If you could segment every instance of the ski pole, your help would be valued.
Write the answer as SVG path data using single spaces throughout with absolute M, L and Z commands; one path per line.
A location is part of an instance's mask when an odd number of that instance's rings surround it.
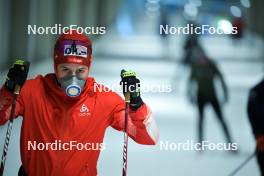
M 3 153 L 2 154 L 1 165 L 0 172 L 0 176 L 3 176 L 4 168 L 7 155 L 8 148 L 11 135 L 11 131 L 12 131 L 14 115 L 16 106 L 16 101 L 18 94 L 19 96 L 20 86 L 16 86 L 14 93 L 14 97 L 12 103 L 12 107 L 11 111 L 8 125 L 7 129 L 6 134 L 4 145 Z
M 5 140 L 4 147 L 1 159 L 0 174 L 0 176 L 3 176 L 5 164 L 7 156 L 8 149 L 13 125 L 14 116 L 16 107 L 16 101 L 18 96 L 20 92 L 21 86 L 17 85 L 16 84 L 14 89 L 13 96 L 14 96 L 13 99 L 11 109 L 8 125 L 7 129 L 6 134 Z M 20 63 L 17 65 L 21 65 L 21 70 L 27 70 L 28 72 L 29 62 L 24 62 L 23 60 L 23 64 L 21 63 Z
M 234 176 L 249 162 L 253 157 L 254 159 L 255 154 L 256 156 L 256 151 L 254 151 L 251 155 L 247 157 L 245 161 L 241 163 L 238 167 L 235 167 L 237 168 L 233 170 L 228 176 Z
M 122 176 L 126 176 L 127 174 L 127 164 L 128 154 L 127 156 L 128 150 L 128 133 L 127 135 L 128 127 L 128 113 L 130 101 L 130 94 L 131 93 L 127 92 L 125 94 L 125 104 L 126 102 L 125 109 L 125 122 L 124 126 L 125 124 L 124 131 L 124 139 L 123 156 L 123 169 Z

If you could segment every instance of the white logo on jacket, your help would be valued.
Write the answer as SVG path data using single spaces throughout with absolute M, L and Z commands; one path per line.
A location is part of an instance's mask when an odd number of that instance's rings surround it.
M 84 104 L 83 104 L 80 109 L 80 111 L 79 115 L 82 116 L 89 116 L 90 115 L 89 108 Z

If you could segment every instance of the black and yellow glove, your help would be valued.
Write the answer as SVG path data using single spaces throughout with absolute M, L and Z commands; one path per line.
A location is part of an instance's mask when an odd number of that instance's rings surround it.
M 121 80 L 120 84 L 122 85 L 124 95 L 126 92 L 130 92 L 130 108 L 135 111 L 144 104 L 140 96 L 140 80 L 136 78 L 136 74 L 134 71 L 130 71 L 122 70 L 121 73 Z
M 25 82 L 27 78 L 30 63 L 28 61 L 20 60 L 16 60 L 12 67 L 10 68 L 6 79 L 5 86 L 9 91 L 13 93 L 15 90 L 15 88 L 18 84 L 18 86 L 22 87 Z

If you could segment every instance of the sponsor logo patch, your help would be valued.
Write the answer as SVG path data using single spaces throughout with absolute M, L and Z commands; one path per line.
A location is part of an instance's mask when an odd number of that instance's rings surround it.
M 81 56 L 79 57 L 87 58 L 87 47 L 81 45 L 77 45 L 71 44 L 73 45 L 64 45 L 64 56 Z
M 90 116 L 90 112 L 88 107 L 84 104 L 83 104 L 80 109 L 79 117 L 80 116 Z

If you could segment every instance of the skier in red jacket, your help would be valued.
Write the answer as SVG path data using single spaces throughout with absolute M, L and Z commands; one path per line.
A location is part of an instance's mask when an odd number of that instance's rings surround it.
M 97 176 L 97 161 L 101 150 L 105 148 L 103 141 L 104 135 L 107 127 L 112 126 L 115 130 L 124 131 L 124 116 L 125 102 L 118 94 L 112 91 L 105 91 L 108 89 L 96 89 L 94 87 L 103 86 L 95 82 L 94 78 L 88 76 L 90 70 L 92 57 L 92 42 L 86 35 L 77 33 L 77 31 L 73 30 L 59 36 L 54 49 L 54 64 L 55 74 L 51 73 L 44 76 L 39 75 L 34 79 L 26 81 L 26 73 L 14 66 L 9 71 L 7 80 L 0 91 L 0 125 L 5 124 L 8 120 L 10 112 L 12 100 L 12 95 L 15 85 L 23 86 L 17 100 L 16 104 L 15 117 L 22 116 L 23 118 L 21 130 L 20 147 L 22 166 L 20 169 L 20 174 L 32 176 Z M 131 94 L 128 121 L 128 135 L 139 144 L 152 145 L 157 144 L 159 133 L 149 107 L 143 102 L 138 91 Z M 140 82 L 135 76 L 128 79 L 122 79 L 123 85 L 133 86 Z

